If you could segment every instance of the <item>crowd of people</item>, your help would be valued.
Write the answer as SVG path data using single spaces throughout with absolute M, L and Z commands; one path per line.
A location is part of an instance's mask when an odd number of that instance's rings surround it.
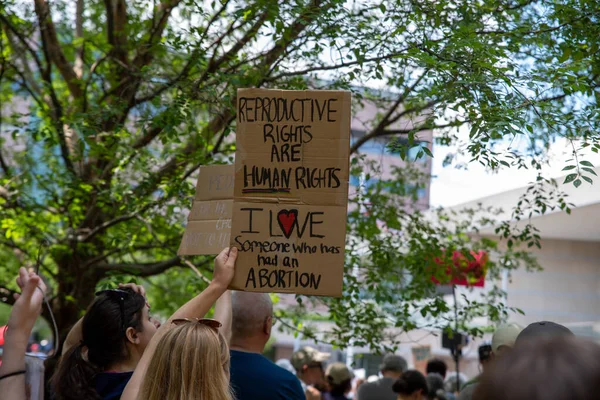
M 457 391 L 444 385 L 448 369 L 443 360 L 433 359 L 428 362 L 425 374 L 409 369 L 405 358 L 392 354 L 386 355 L 380 367 L 381 378 L 367 382 L 356 379 L 352 371 L 342 362 L 327 363 L 331 355 L 310 347 L 304 347 L 295 352 L 290 360 L 281 360 L 276 364 L 262 355 L 273 328 L 273 306 L 269 294 L 226 291 L 234 275 L 237 248 L 224 249 L 215 260 L 213 280 L 206 289 L 183 305 L 163 325 L 152 318 L 143 287 L 130 284 L 99 292 L 83 318 L 75 324 L 64 343 L 60 363 L 51 381 L 53 400 L 93 399 L 154 400 L 350 400 L 543 400 L 588 400 L 600 398 L 600 345 L 575 336 L 566 327 L 550 322 L 533 323 L 524 329 L 514 323 L 497 327 L 490 346 L 482 346 L 479 351 L 482 373 Z M 33 326 L 41 311 L 46 287 L 38 275 L 21 268 L 17 280 L 21 293 L 16 300 L 7 325 L 3 358 L 0 368 L 0 398 L 8 400 L 23 400 L 29 397 L 26 379 L 25 354 Z M 214 319 L 204 318 L 214 304 Z

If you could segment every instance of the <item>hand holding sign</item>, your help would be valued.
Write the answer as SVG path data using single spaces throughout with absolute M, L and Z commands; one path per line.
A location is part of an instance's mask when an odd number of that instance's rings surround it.
M 227 288 L 230 284 L 233 278 L 235 270 L 235 265 L 238 253 L 238 249 L 234 247 L 224 249 L 215 259 L 213 278 L 212 282 L 220 287 Z

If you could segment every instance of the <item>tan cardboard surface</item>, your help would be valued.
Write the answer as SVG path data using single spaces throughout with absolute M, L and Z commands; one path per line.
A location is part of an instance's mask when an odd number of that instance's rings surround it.
M 178 251 L 178 255 L 208 255 L 217 254 L 229 245 L 233 202 L 234 165 L 216 165 L 214 166 L 204 166 L 200 168 L 195 198 L 188 219 L 188 223 Z
M 337 91 L 288 91 L 257 89 L 239 89 L 238 96 L 235 178 L 231 243 L 240 249 L 234 279 L 230 288 L 250 291 L 296 293 L 311 295 L 340 296 L 342 292 L 348 194 L 351 96 L 349 92 Z

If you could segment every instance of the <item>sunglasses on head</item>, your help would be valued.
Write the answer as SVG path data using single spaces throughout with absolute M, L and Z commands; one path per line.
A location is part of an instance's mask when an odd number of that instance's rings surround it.
M 201 324 L 207 326 L 211 328 L 217 332 L 222 325 L 218 320 L 213 319 L 201 318 L 202 319 L 194 318 L 180 318 L 178 319 L 173 319 L 172 323 L 179 326 L 180 325 L 187 323 L 194 323 Z
M 124 333 L 126 329 L 125 312 L 125 307 L 124 305 L 125 299 L 129 297 L 131 293 L 120 289 L 109 289 L 105 290 L 102 290 L 95 293 L 96 296 L 105 295 L 109 298 L 118 300 L 118 302 L 120 309 L 122 324 L 122 330 Z

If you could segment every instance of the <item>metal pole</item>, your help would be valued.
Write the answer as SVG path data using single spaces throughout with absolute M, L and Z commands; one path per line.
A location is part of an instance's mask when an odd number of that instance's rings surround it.
M 456 392 L 460 391 L 459 382 L 459 345 L 455 341 L 455 345 L 453 350 L 453 354 L 455 362 L 456 376 Z M 456 285 L 452 285 L 452 291 L 454 303 L 455 324 L 454 333 L 458 335 L 458 308 L 456 290 Z

